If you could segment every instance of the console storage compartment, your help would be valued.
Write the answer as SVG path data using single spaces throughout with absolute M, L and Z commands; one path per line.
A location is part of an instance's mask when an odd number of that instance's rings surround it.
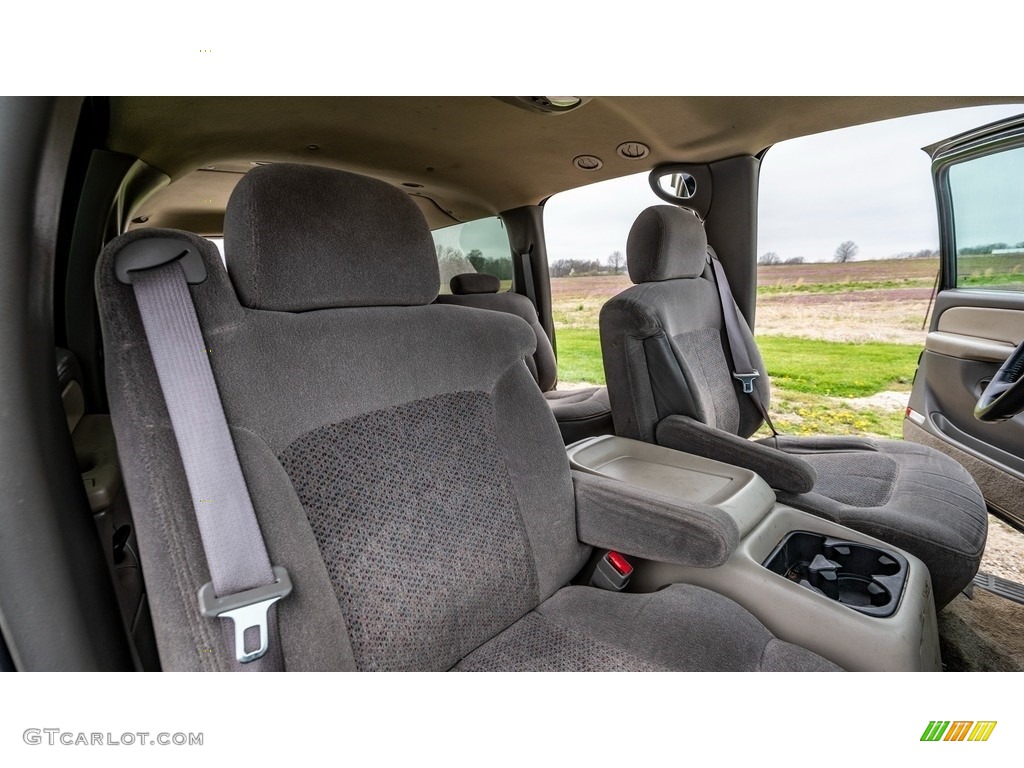
M 628 591 L 652 592 L 674 583 L 693 583 L 732 598 L 752 613 L 780 639 L 808 648 L 850 671 L 935 671 L 941 669 L 934 602 L 928 569 L 914 556 L 857 531 L 778 503 L 773 492 L 761 478 L 748 470 L 647 443 L 611 436 L 598 436 L 567 447 L 571 468 L 717 508 L 733 517 L 741 539 L 724 564 L 714 567 L 697 567 L 657 559 L 629 558 L 634 567 Z

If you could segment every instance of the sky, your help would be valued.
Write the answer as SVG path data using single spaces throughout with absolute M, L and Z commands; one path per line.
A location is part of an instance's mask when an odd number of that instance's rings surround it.
M 1024 106 L 1010 105 L 953 110 L 879 122 L 785 141 L 772 147 L 765 156 L 760 174 L 757 253 L 776 252 L 782 260 L 799 257 L 807 261 L 830 261 L 838 244 L 851 239 L 858 245 L 857 260 L 886 258 L 902 252 L 938 248 L 938 233 L 929 158 L 920 148 L 980 125 L 1024 112 Z M 605 258 L 616 249 L 625 252 L 628 231 L 638 213 L 650 205 L 662 203 L 650 191 L 646 173 L 602 182 L 553 196 L 545 206 L 545 223 L 549 260 Z

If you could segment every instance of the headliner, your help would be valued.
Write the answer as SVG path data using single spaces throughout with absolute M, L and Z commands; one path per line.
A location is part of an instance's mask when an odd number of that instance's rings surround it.
M 701 163 L 739 155 L 755 155 L 778 141 L 868 122 L 950 108 L 1019 101 L 1020 97 L 593 97 L 576 110 L 562 114 L 539 114 L 491 97 L 111 97 L 108 149 L 135 156 L 170 177 L 171 183 L 146 200 L 133 215 L 149 217 L 144 226 L 167 226 L 218 235 L 227 198 L 241 174 L 260 162 L 305 162 L 365 173 L 395 184 L 422 184 L 405 190 L 416 197 L 432 228 L 541 202 L 554 193 L 602 180 L 633 174 L 667 162 Z M 615 147 L 628 140 L 648 144 L 651 155 L 639 161 L 619 158 Z M 580 154 L 596 154 L 605 164 L 597 171 L 578 171 L 572 160 Z

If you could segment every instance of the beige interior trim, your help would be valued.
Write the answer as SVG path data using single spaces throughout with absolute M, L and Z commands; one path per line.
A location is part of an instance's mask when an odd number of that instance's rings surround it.
M 946 309 L 939 318 L 936 330 L 942 332 L 1009 344 L 1015 347 L 1024 341 L 1024 311 L 986 307 L 960 306 Z
M 672 583 L 689 583 L 708 588 L 739 602 L 779 638 L 813 651 L 851 671 L 939 671 L 941 666 L 935 610 L 929 574 L 923 563 L 912 555 L 861 533 L 778 503 L 764 520 L 744 538 L 725 564 L 715 568 L 697 568 L 650 561 L 636 562 L 630 590 L 654 591 Z M 787 532 L 808 531 L 899 552 L 907 559 L 911 570 L 897 611 L 886 619 L 864 615 L 768 570 L 761 565 Z
M 929 351 L 965 360 L 1000 363 L 1004 362 L 1015 349 L 1015 345 L 1005 342 L 940 331 L 936 331 L 927 334 L 925 348 Z
M 577 110 L 562 115 L 536 114 L 491 97 L 111 97 L 108 149 L 137 157 L 171 178 L 171 188 L 188 175 L 194 176 L 182 190 L 161 192 L 137 214 L 151 219 L 145 226 L 175 226 L 214 235 L 227 198 L 239 175 L 262 162 L 301 162 L 342 169 L 377 177 L 437 203 L 425 209 L 433 227 L 450 223 L 444 210 L 463 222 L 541 201 L 560 191 L 644 171 L 667 162 L 703 163 L 730 157 L 755 155 L 765 148 L 786 139 L 894 117 L 981 104 L 1020 101 L 1019 97 L 593 97 Z M 619 157 L 615 146 L 626 141 L 646 143 L 651 154 L 639 161 Z M 598 156 L 604 164 L 594 172 L 576 169 L 572 160 L 583 153 Z
M 632 439 L 605 435 L 580 441 L 568 447 L 567 454 L 573 469 L 617 480 L 692 502 L 718 507 L 734 519 L 741 537 L 750 532 L 772 509 L 776 501 L 775 493 L 761 477 L 747 469 Z

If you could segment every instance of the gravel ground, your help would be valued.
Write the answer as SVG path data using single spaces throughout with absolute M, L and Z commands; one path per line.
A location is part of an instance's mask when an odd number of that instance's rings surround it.
M 988 539 L 980 570 L 1019 583 L 1024 583 L 1024 534 L 1011 527 L 994 516 L 989 515 L 989 530 Z

